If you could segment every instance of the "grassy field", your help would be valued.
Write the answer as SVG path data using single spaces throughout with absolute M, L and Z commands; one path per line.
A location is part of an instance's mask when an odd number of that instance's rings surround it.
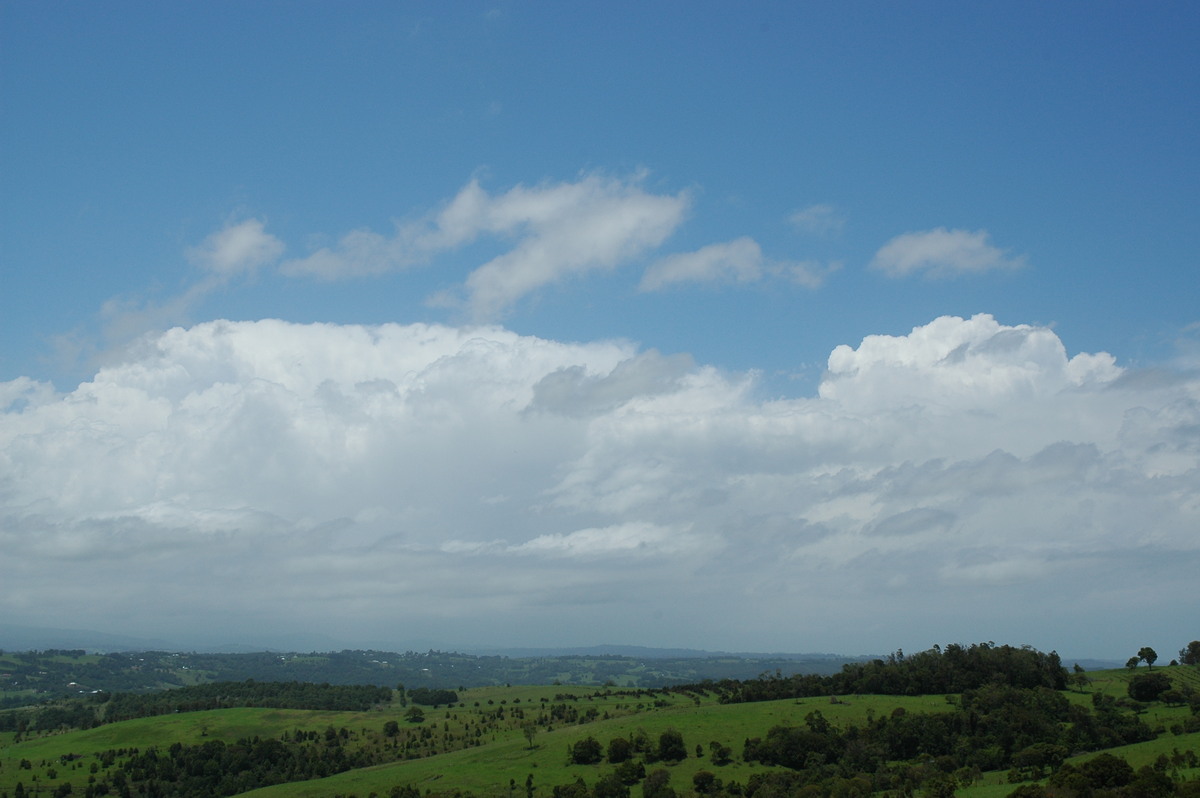
M 257 798 L 327 796 L 335 794 L 386 795 L 393 786 L 410 784 L 420 789 L 466 789 L 480 796 L 509 796 L 509 783 L 515 784 L 514 794 L 523 794 L 526 778 L 531 774 L 539 795 L 547 795 L 551 787 L 581 778 L 590 785 L 614 767 L 606 763 L 585 766 L 568 764 L 568 748 L 575 742 L 591 735 L 606 746 L 610 739 L 644 732 L 653 740 L 669 728 L 681 731 L 690 756 L 678 764 L 647 765 L 647 771 L 664 766 L 671 774 L 671 783 L 680 792 L 691 789 L 692 777 L 698 770 L 712 770 L 721 780 L 745 782 L 752 773 L 770 770 L 762 765 L 742 763 L 737 758 L 746 737 L 764 736 L 770 727 L 783 724 L 802 725 L 807 714 L 816 710 L 837 727 L 864 723 L 869 716 L 886 714 L 901 706 L 909 712 L 937 712 L 951 709 L 943 696 L 902 697 L 892 696 L 860 696 L 834 705 L 828 698 L 722 705 L 710 700 L 680 702 L 672 706 L 538 734 L 531 749 L 519 730 L 500 738 L 491 745 L 445 755 L 344 773 L 319 781 L 285 784 L 245 794 Z M 709 745 L 713 740 L 733 748 L 735 761 L 723 766 L 714 766 L 709 757 Z M 704 756 L 696 757 L 695 746 L 700 745 Z
M 763 767 L 736 762 L 717 768 L 708 760 L 709 744 L 715 740 L 739 753 L 746 737 L 763 736 L 772 725 L 802 723 L 806 714 L 818 709 L 833 725 L 863 724 L 867 718 L 902 707 L 909 711 L 944 711 L 951 707 L 942 696 L 910 697 L 864 696 L 837 703 L 824 699 L 721 705 L 712 696 L 657 695 L 653 698 L 606 695 L 594 688 L 539 687 L 481 688 L 460 692 L 460 702 L 454 707 L 426 708 L 423 726 L 449 738 L 460 738 L 502 709 L 506 717 L 479 740 L 476 747 L 349 772 L 326 779 L 280 786 L 259 792 L 278 795 L 329 795 L 337 792 L 382 793 L 397 784 L 450 785 L 485 795 L 506 795 L 510 779 L 524 787 L 526 777 L 532 773 L 536 784 L 547 787 L 572 781 L 581 774 L 589 783 L 612 766 L 568 766 L 568 746 L 591 735 L 606 747 L 610 739 L 644 732 L 654 743 L 662 732 L 672 727 L 683 732 L 690 758 L 670 768 L 680 785 L 689 785 L 694 771 L 710 768 L 723 779 L 742 780 Z M 69 780 L 75 789 L 83 788 L 97 754 L 114 749 L 165 748 L 174 742 L 192 745 L 215 739 L 230 742 L 249 737 L 274 738 L 300 730 L 322 732 L 329 727 L 352 730 L 359 745 L 377 744 L 384 724 L 393 719 L 411 731 L 420 728 L 403 720 L 404 708 L 396 704 L 378 712 L 332 712 L 244 708 L 182 713 L 115 723 L 89 730 L 47 734 L 14 744 L 9 734 L 0 749 L 0 790 L 12 791 L 18 781 L 52 787 Z M 552 724 L 553 730 L 539 730 L 531 748 L 514 713 L 523 706 L 532 714 L 557 704 L 571 707 L 582 717 L 593 711 L 593 721 Z M 703 757 L 695 758 L 695 746 L 701 746 Z M 31 764 L 27 770 L 19 766 L 23 759 Z
M 580 776 L 590 785 L 613 769 L 611 764 L 569 765 L 569 749 L 574 743 L 591 735 L 605 747 L 612 738 L 644 735 L 653 743 L 668 728 L 681 732 L 689 754 L 681 763 L 647 765 L 647 772 L 665 766 L 678 793 L 687 794 L 697 770 L 710 770 L 722 780 L 745 784 L 750 775 L 770 768 L 740 761 L 743 743 L 749 737 L 763 737 L 773 725 L 802 725 L 807 715 L 815 710 L 840 729 L 902 708 L 909 712 L 942 712 L 953 708 L 945 696 L 854 696 L 722 705 L 711 694 L 625 692 L 616 689 L 574 686 L 487 687 L 460 691 L 456 705 L 424 708 L 424 723 L 408 723 L 400 703 L 363 713 L 243 708 L 181 713 L 116 723 L 89 730 L 51 733 L 14 743 L 12 734 L 0 735 L 0 792 L 12 794 L 17 782 L 49 792 L 66 781 L 81 795 L 91 774 L 104 779 L 104 768 L 92 769 L 100 753 L 117 749 L 167 748 L 174 741 L 193 746 L 212 739 L 231 743 L 244 738 L 276 739 L 300 731 L 348 730 L 346 746 L 387 752 L 384 724 L 395 720 L 409 740 L 423 735 L 420 746 L 394 754 L 410 758 L 314 780 L 283 784 L 246 794 L 266 798 L 345 795 L 386 796 L 393 786 L 411 785 L 422 791 L 471 791 L 481 798 L 524 798 L 526 779 L 531 777 L 538 798 L 545 798 L 553 786 L 570 783 Z M 1154 741 L 1114 750 L 1136 767 L 1153 762 L 1160 754 L 1200 749 L 1200 734 L 1175 735 L 1169 731 L 1190 714 L 1188 708 L 1154 704 L 1141 714 L 1144 722 L 1162 732 Z M 1095 671 L 1086 692 L 1068 691 L 1069 700 L 1090 706 L 1093 691 L 1124 698 L 1134 671 Z M 1002 772 L 984 774 L 983 782 L 959 791 L 964 798 L 1002 798 L 1015 789 Z M 1179 684 L 1191 684 L 1200 689 L 1197 668 L 1160 668 Z M 710 744 L 715 741 L 732 749 L 733 761 L 719 766 L 711 761 Z M 524 719 L 542 718 L 531 745 L 521 729 Z

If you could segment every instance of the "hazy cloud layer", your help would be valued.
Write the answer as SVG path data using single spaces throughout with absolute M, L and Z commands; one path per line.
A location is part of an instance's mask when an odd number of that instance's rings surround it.
M 870 266 L 892 277 L 902 277 L 920 273 L 932 278 L 942 278 L 998 270 L 1016 269 L 1026 265 L 1023 257 L 1010 257 L 1008 253 L 991 245 L 987 231 L 948 230 L 944 227 L 928 231 L 903 234 L 888 241 L 875 255 Z
M 296 325 L 278 321 L 208 323 L 157 335 L 68 394 L 24 378 L 0 386 L 0 615 L 113 630 L 134 624 L 170 638 L 261 639 L 261 627 L 402 644 L 414 637 L 464 644 L 711 641 L 711 647 L 857 650 L 909 643 L 888 637 L 896 627 L 937 640 L 1010 639 L 1023 613 L 1040 613 L 1054 639 L 1027 642 L 1086 650 L 1090 634 L 1129 622 L 1132 636 L 1192 600 L 1200 550 L 1200 381 L 1184 372 L 1142 380 L 1102 353 L 1070 355 L 1054 331 L 978 317 L 940 318 L 901 337 L 878 336 L 835 349 L 816 397 L 764 401 L 751 374 L 731 374 L 621 342 L 559 343 L 491 327 Z M 445 222 L 429 228 L 454 239 L 480 224 Z M 1152 578 L 1154 590 L 1122 589 Z

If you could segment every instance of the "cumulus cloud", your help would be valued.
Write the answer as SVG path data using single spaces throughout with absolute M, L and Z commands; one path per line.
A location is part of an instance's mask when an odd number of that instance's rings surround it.
M 718 284 L 755 282 L 766 276 L 777 276 L 809 288 L 818 288 L 838 266 L 823 267 L 813 262 L 797 262 L 773 261 L 765 258 L 758 243 L 749 237 L 741 237 L 732 241 L 712 244 L 695 251 L 670 255 L 652 264 L 645 273 L 638 289 L 644 292 L 655 291 L 683 283 L 701 283 Z
M 283 274 L 331 279 L 378 274 L 424 263 L 437 254 L 467 245 L 485 236 L 505 242 L 507 250 L 472 270 L 461 289 L 433 298 L 440 305 L 462 304 L 479 321 L 501 317 L 514 303 L 542 287 L 594 271 L 611 270 L 660 245 L 682 223 L 690 202 L 687 193 L 655 194 L 643 189 L 644 174 L 621 179 L 592 174 L 573 182 L 547 182 L 532 186 L 519 185 L 494 197 L 473 180 L 439 211 L 415 222 L 400 224 L 390 238 L 368 230 L 357 230 L 342 238 L 337 245 L 282 264 Z
M 788 218 L 789 223 L 799 230 L 812 235 L 825 236 L 840 233 L 845 225 L 845 217 L 829 204 L 815 204 L 793 212 Z
M 162 332 L 68 393 L 25 378 L 0 385 L 0 613 L 22 622 L 141 628 L 157 635 L 259 640 L 258 625 L 402 645 L 413 637 L 482 645 L 512 643 L 665 642 L 728 648 L 883 648 L 951 640 L 1008 639 L 1012 617 L 1037 618 L 1020 642 L 1090 651 L 1092 639 L 1160 611 L 1169 616 L 1192 595 L 1200 553 L 1200 381 L 1185 371 L 1168 379 L 1139 380 L 1104 353 L 1070 353 L 1054 330 L 978 317 L 942 317 L 900 336 L 872 336 L 834 350 L 816 396 L 763 400 L 754 374 L 732 374 L 616 340 L 571 344 L 516 334 L 501 327 L 299 325 L 277 321 L 209 323 Z M 1105 586 L 1148 579 L 1156 586 L 1135 604 Z
M 185 250 L 184 257 L 202 272 L 198 278 L 191 281 L 179 292 L 167 295 L 129 294 L 112 297 L 102 303 L 98 315 L 100 336 L 86 334 L 82 326 L 56 340 L 60 358 L 74 366 L 76 361 L 98 361 L 106 359 L 111 351 L 122 349 L 146 334 L 156 334 L 172 326 L 190 323 L 195 307 L 215 292 L 227 287 L 238 278 L 252 275 L 259 269 L 278 261 L 285 249 L 283 242 L 266 231 L 264 222 L 255 218 L 227 225 L 206 237 L 201 243 Z
M 943 227 L 927 231 L 902 234 L 888 241 L 875 255 L 870 266 L 890 277 L 898 278 L 920 273 L 932 278 L 941 278 L 999 270 L 1009 270 L 1023 267 L 1026 263 L 1023 256 L 1010 257 L 1007 252 L 988 243 L 989 234 L 985 231 L 949 230 Z
M 762 273 L 763 257 L 760 246 L 750 237 L 742 237 L 732 241 L 710 245 L 693 252 L 671 255 L 653 264 L 646 272 L 640 284 L 640 291 L 655 291 L 672 284 L 687 282 L 749 282 L 759 279 Z
M 263 221 L 252 219 L 235 224 L 230 224 L 207 237 L 203 243 L 187 251 L 187 257 L 194 264 L 212 273 L 224 278 L 253 271 L 276 260 L 284 253 L 284 243 L 266 231 Z

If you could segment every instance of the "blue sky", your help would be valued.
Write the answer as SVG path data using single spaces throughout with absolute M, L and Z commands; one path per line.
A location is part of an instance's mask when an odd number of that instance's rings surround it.
M 875 651 L 985 638 L 1120 657 L 1130 645 L 1182 646 L 1198 617 L 1183 618 L 1200 528 L 1197 233 L 1200 10 L 1190 3 L 116 3 L 0 3 L 0 442 L 0 533 L 7 539 L 0 612 L 17 622 L 148 634 L 191 644 L 260 640 L 262 626 L 339 643 L 564 644 L 623 642 L 737 649 Z M 94 560 L 111 558 L 127 585 L 80 617 L 77 603 L 98 589 Z M 38 585 L 62 585 L 60 600 L 32 599 Z M 509 562 L 507 579 L 478 576 L 492 562 Z M 1040 593 L 1063 611 L 1048 616 L 1028 597 Z M 1004 472 L 1002 501 L 980 474 Z M 274 585 L 280 606 L 243 586 Z M 686 619 L 680 595 L 713 620 Z M 479 590 L 453 593 L 434 573 Z M 303 597 L 315 580 L 329 595 Z

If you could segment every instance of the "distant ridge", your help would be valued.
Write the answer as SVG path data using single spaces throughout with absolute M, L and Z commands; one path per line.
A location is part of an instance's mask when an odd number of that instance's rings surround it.
M 535 647 L 488 648 L 463 648 L 462 653 L 484 656 L 502 656 L 518 658 L 535 657 L 593 656 L 612 656 L 645 659 L 696 659 L 730 657 L 755 660 L 834 660 L 847 662 L 872 659 L 877 655 L 851 656 L 830 653 L 744 652 L 714 651 L 688 648 L 662 648 L 627 645 L 603 644 L 594 646 L 541 648 Z
M 107 652 L 170 649 L 171 645 L 163 640 L 83 630 L 17 626 L 8 624 L 0 624 L 0 648 L 11 651 L 57 649 L 98 651 Z
M 420 651 L 454 652 L 474 656 L 497 656 L 511 658 L 616 657 L 650 660 L 676 660 L 734 658 L 753 661 L 824 663 L 823 671 L 831 665 L 886 659 L 887 655 L 875 654 L 848 655 L 824 652 L 750 652 L 610 644 L 564 647 L 488 647 L 453 645 L 427 640 L 411 640 L 404 644 L 379 642 L 355 644 L 323 636 L 291 635 L 271 637 L 252 643 L 235 642 L 182 644 L 177 641 L 68 628 L 36 627 L 0 623 L 0 650 L 19 651 L 54 649 L 81 649 L 94 653 L 162 651 L 248 654 L 257 653 L 278 653 L 356 651 L 370 650 L 387 652 Z M 1069 668 L 1076 664 L 1088 671 L 1120 668 L 1126 664 L 1124 660 L 1097 658 L 1074 658 L 1064 654 L 1060 659 Z

